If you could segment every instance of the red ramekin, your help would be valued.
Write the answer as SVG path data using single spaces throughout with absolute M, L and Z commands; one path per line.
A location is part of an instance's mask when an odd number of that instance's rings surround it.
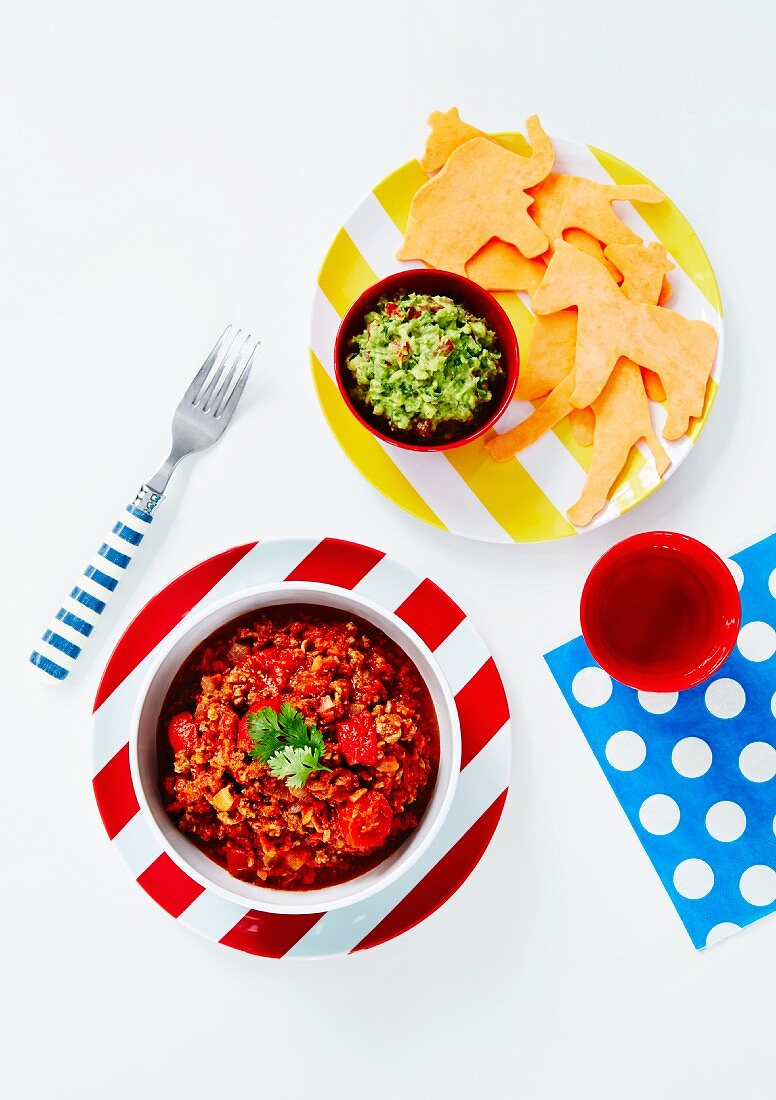
M 654 692 L 669 692 L 685 690 L 705 681 L 719 669 L 732 652 L 738 636 L 741 613 L 740 597 L 734 578 L 723 560 L 706 545 L 686 535 L 661 530 L 634 535 L 615 545 L 595 563 L 585 583 L 581 597 L 580 610 L 582 633 L 592 655 L 601 667 L 622 684 L 640 690 Z M 702 656 L 695 655 L 683 668 L 640 668 L 629 660 L 621 660 L 607 643 L 605 626 L 600 617 L 601 601 L 615 569 L 629 560 L 636 565 L 640 556 L 653 555 L 656 551 L 679 555 L 695 568 L 713 590 L 715 601 L 714 623 L 709 631 Z
M 398 271 L 377 282 L 362 293 L 350 308 L 341 322 L 335 342 L 334 355 L 335 376 L 340 393 L 353 416 L 374 436 L 399 448 L 415 451 L 441 451 L 460 447 L 483 435 L 497 422 L 511 402 L 518 379 L 519 365 L 519 349 L 514 329 L 507 315 L 493 295 L 467 278 L 450 272 L 428 268 L 416 268 Z M 496 336 L 505 373 L 504 390 L 489 416 L 468 433 L 451 441 L 422 443 L 411 443 L 392 435 L 389 429 L 382 430 L 380 423 L 385 418 L 369 415 L 368 410 L 357 408 L 348 391 L 350 376 L 346 363 L 352 337 L 363 331 L 365 316 L 382 297 L 400 291 L 408 291 L 436 295 L 443 294 L 464 305 L 472 314 L 483 319 Z

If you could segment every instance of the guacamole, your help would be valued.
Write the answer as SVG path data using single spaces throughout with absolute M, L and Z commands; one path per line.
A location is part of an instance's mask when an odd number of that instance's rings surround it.
M 481 319 L 447 296 L 409 292 L 381 298 L 375 309 L 366 314 L 364 331 L 352 338 L 347 364 L 354 380 L 353 395 L 398 433 L 416 435 L 422 440 L 449 438 L 469 427 L 477 414 L 493 397 L 492 384 L 504 376 L 494 332 Z

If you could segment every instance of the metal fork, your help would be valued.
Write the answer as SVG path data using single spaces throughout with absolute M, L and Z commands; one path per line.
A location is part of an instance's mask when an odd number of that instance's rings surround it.
M 142 485 L 133 502 L 128 505 L 50 624 L 30 657 L 31 663 L 55 680 L 64 680 L 69 674 L 148 529 L 156 509 L 163 499 L 171 476 L 180 461 L 189 454 L 209 447 L 220 438 L 230 421 L 247 382 L 258 346 L 258 340 L 250 350 L 251 335 L 241 340 L 241 329 L 230 336 L 232 328 L 230 324 L 215 345 L 178 404 L 172 420 L 172 444 L 169 456 L 152 477 Z

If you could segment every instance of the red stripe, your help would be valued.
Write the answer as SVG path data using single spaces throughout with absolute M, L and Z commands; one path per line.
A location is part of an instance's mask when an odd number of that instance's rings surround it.
M 204 892 L 204 887 L 189 877 L 163 852 L 137 879 L 140 886 L 162 907 L 173 917 L 178 918 L 198 896 Z
M 93 787 L 99 811 L 111 841 L 136 814 L 140 810 L 132 782 L 129 761 L 129 745 L 125 744 L 93 779 Z
M 507 793 L 506 789 L 469 830 L 404 898 L 353 950 L 364 950 L 375 946 L 402 934 L 422 921 L 447 901 L 470 874 L 481 858 L 492 836 L 502 812 Z
M 197 565 L 176 579 L 149 601 L 129 626 L 119 642 L 111 657 L 101 680 L 94 703 L 94 710 L 98 709 L 134 669 L 243 557 L 255 546 L 255 542 L 233 548 Z
M 405 621 L 422 639 L 433 650 L 439 646 L 465 618 L 465 614 L 458 605 L 431 580 L 425 578 L 396 611 L 397 616 Z
M 286 954 L 317 922 L 323 914 L 306 914 L 290 915 L 265 913 L 254 910 L 250 910 L 219 942 L 235 949 L 266 957 L 279 958 Z
M 313 581 L 331 584 L 350 589 L 360 582 L 385 555 L 383 552 L 351 542 L 329 538 L 321 541 L 295 568 L 285 579 L 289 581 Z
M 462 748 L 461 768 L 465 767 L 503 726 L 509 718 L 509 708 L 502 681 L 493 659 L 489 658 L 476 674 L 455 696 L 461 726 Z

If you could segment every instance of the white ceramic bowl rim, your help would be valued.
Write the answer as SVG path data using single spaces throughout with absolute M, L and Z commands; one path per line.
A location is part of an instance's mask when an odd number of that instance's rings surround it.
M 138 693 L 130 728 L 130 769 L 141 812 L 166 853 L 191 878 L 235 904 L 273 913 L 317 913 L 355 904 L 386 888 L 409 870 L 426 851 L 440 830 L 455 795 L 461 759 L 460 723 L 452 692 L 436 659 L 417 633 L 397 616 L 374 601 L 351 590 L 317 582 L 291 582 L 281 581 L 245 588 L 211 604 L 186 619 L 163 641 Z M 419 824 L 402 845 L 374 867 L 356 878 L 333 886 L 303 891 L 286 891 L 255 886 L 235 878 L 201 851 L 186 835 L 180 832 L 164 810 L 157 780 L 156 731 L 159 711 L 175 674 L 194 649 L 219 628 L 254 611 L 286 604 L 309 604 L 349 612 L 381 630 L 399 646 L 415 664 L 429 689 L 437 715 L 440 738 L 439 768 L 432 796 Z

